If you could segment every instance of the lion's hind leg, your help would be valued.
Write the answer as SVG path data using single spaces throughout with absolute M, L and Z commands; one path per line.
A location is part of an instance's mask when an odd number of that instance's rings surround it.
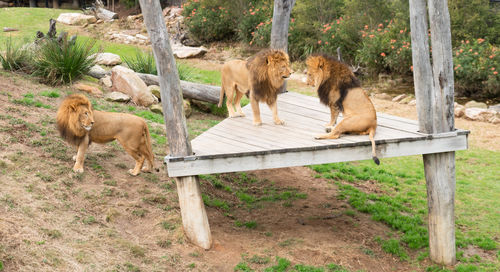
M 237 89 L 236 92 L 235 105 L 236 111 L 238 116 L 243 117 L 245 117 L 245 115 L 242 110 L 241 105 L 241 100 L 245 93 L 241 92 L 241 90 Z M 238 88 L 237 86 L 236 88 Z
M 146 158 L 141 152 L 140 150 L 140 146 L 128 146 L 125 141 L 119 138 L 118 137 L 118 141 L 129 155 L 133 157 L 136 162 L 135 166 L 133 169 L 129 169 L 128 172 L 133 176 L 135 176 L 139 174 Z
M 235 112 L 234 107 L 235 92 L 238 93 L 236 89 L 236 84 L 232 84 L 229 88 L 225 88 L 226 94 L 226 105 L 229 115 L 230 118 L 238 117 Z
M 367 127 L 363 123 L 364 118 L 362 116 L 358 116 L 354 115 L 355 116 L 347 116 L 335 126 L 333 130 L 326 134 L 322 134 L 315 136 L 315 139 L 335 139 L 339 138 L 341 134 L 348 133 L 354 133 L 358 134 L 361 132 L 366 131 Z

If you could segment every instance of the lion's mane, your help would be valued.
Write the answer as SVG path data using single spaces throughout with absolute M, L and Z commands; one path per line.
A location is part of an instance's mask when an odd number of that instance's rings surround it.
M 265 101 L 269 104 L 271 104 L 276 100 L 278 91 L 284 83 L 284 79 L 280 73 L 279 68 L 284 65 L 289 66 L 289 57 L 283 50 L 267 49 L 262 51 L 261 51 L 249 59 L 248 60 L 246 65 L 249 72 L 249 80 L 255 98 L 259 101 Z
M 56 122 L 58 131 L 63 139 L 72 145 L 79 146 L 85 136 L 88 132 L 79 124 L 79 115 L 81 110 L 81 106 L 85 106 L 92 112 L 92 107 L 90 102 L 86 96 L 79 94 L 72 94 L 65 98 L 61 104 L 57 112 Z
M 323 54 L 316 54 L 309 57 L 306 62 L 308 66 L 320 68 L 324 73 L 322 81 L 318 89 L 318 93 L 321 103 L 326 105 L 330 105 L 330 103 L 334 103 L 337 108 L 343 113 L 343 102 L 349 90 L 360 86 L 360 82 L 348 66 L 344 63 L 337 60 L 330 56 Z M 340 95 L 338 101 L 330 101 L 330 91 L 337 91 Z

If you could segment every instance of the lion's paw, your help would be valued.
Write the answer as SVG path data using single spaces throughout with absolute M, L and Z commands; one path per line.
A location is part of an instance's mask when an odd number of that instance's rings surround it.
M 246 115 L 245 114 L 241 112 L 242 113 L 238 113 L 238 116 L 241 117 L 245 117 Z
M 262 122 L 253 122 L 253 125 L 256 126 L 261 126 L 262 124 Z
M 277 125 L 284 125 L 285 123 L 286 122 L 282 120 L 278 120 L 273 122 Z
M 330 133 L 332 131 L 333 127 L 334 126 L 327 126 L 326 128 L 325 126 L 325 131 L 326 133 Z
M 76 161 L 77 155 L 74 155 L 72 158 L 73 161 Z
M 139 173 L 139 171 L 135 172 L 134 169 L 130 169 L 129 168 L 128 173 L 133 176 L 137 176 Z
M 75 173 L 83 173 L 84 171 L 83 167 L 79 168 L 80 167 L 74 167 L 73 170 Z

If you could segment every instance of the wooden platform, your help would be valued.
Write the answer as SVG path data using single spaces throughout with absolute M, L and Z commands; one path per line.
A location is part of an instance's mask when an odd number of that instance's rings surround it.
M 320 103 L 318 98 L 290 92 L 278 96 L 278 109 L 279 117 L 285 121 L 285 126 L 274 125 L 269 108 L 264 104 L 260 105 L 263 126 L 252 126 L 252 113 L 250 105 L 242 108 L 247 117 L 227 118 L 218 124 L 192 140 L 192 144 L 194 155 L 186 157 L 165 157 L 169 177 L 187 176 L 205 174 L 254 170 L 359 160 L 371 159 L 371 145 L 368 136 L 352 135 L 344 135 L 334 140 L 315 140 L 314 135 L 324 133 L 324 125 L 329 121 L 330 115 L 329 109 Z M 377 148 L 377 154 L 383 164 L 382 158 L 453 151 L 467 149 L 467 136 L 469 132 L 464 130 L 459 130 L 449 133 L 428 135 L 418 132 L 418 122 L 386 114 L 378 113 L 378 128 L 375 136 Z

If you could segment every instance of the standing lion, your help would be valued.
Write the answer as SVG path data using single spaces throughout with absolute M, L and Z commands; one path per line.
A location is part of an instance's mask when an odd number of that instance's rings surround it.
M 70 144 L 77 148 L 77 155 L 72 158 L 76 161 L 72 170 L 82 174 L 85 153 L 90 143 L 94 142 L 102 144 L 116 140 L 122 145 L 126 152 L 134 158 L 136 162 L 134 169 L 130 169 L 129 173 L 134 176 L 139 174 L 142 168 L 142 171 L 151 171 L 154 166 L 154 155 L 152 151 L 151 142 L 148 126 L 142 118 L 134 115 L 123 113 L 105 112 L 93 110 L 90 102 L 86 96 L 79 94 L 72 94 L 65 98 L 61 104 L 57 112 L 57 127 L 62 138 Z M 146 159 L 149 166 L 142 167 Z
M 327 134 L 322 134 L 315 137 L 317 139 L 335 139 L 339 138 L 341 134 L 350 133 L 364 135 L 368 134 L 372 145 L 372 153 L 373 159 L 376 164 L 380 164 L 379 160 L 376 155 L 376 151 L 374 137 L 377 125 L 377 118 L 375 109 L 366 92 L 360 87 L 360 83 L 348 66 L 330 56 L 324 55 L 312 55 L 306 59 L 307 68 L 308 84 L 316 87 L 321 102 L 329 107 L 331 112 L 331 120 L 326 126 Z M 339 112 L 343 112 L 343 118 L 334 128 Z
M 230 117 L 245 116 L 241 110 L 240 101 L 244 94 L 249 93 L 250 101 L 253 113 L 253 124 L 257 126 L 262 124 L 260 113 L 259 102 L 266 102 L 272 111 L 274 123 L 278 125 L 283 125 L 284 121 L 280 120 L 277 113 L 277 95 L 280 89 L 284 85 L 284 80 L 290 76 L 291 72 L 288 54 L 281 50 L 267 49 L 261 51 L 252 57 L 248 61 L 236 60 L 230 61 L 225 64 L 221 71 L 222 83 L 219 103 L 219 107 L 222 105 L 223 95 L 226 94 L 227 99 L 226 103 Z M 238 115 L 234 112 L 233 105 L 233 98 Z

